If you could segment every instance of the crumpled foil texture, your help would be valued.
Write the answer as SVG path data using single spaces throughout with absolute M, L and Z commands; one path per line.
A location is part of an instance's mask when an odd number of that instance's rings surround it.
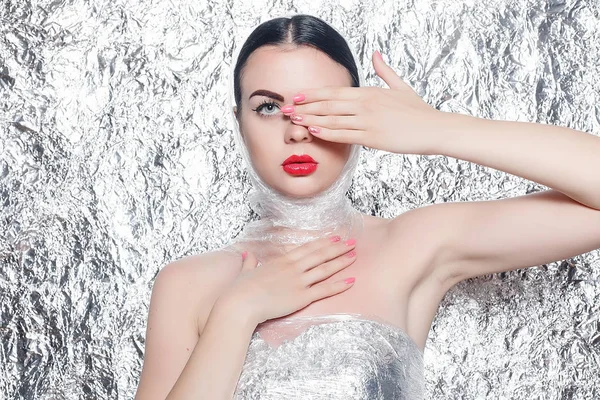
M 250 341 L 249 348 L 234 395 L 232 400 L 331 399 L 408 400 L 424 400 L 424 378 L 423 355 L 420 349 L 402 329 L 372 315 L 337 313 L 332 315 L 290 317 L 283 320 L 270 320 L 258 326 Z
M 385 87 L 369 63 L 372 52 L 378 48 L 396 72 L 435 108 L 486 118 L 527 121 L 566 126 L 597 135 L 600 131 L 600 4 L 596 0 L 400 1 L 263 1 L 4 0 L 0 4 L 0 395 L 4 399 L 133 399 L 143 363 L 145 327 L 152 283 L 158 271 L 173 260 L 224 246 L 254 217 L 246 202 L 250 185 L 233 148 L 232 127 L 227 115 L 227 85 L 233 48 L 241 33 L 266 19 L 302 12 L 323 18 L 342 33 L 361 60 L 367 84 Z M 431 329 L 424 356 L 427 399 L 600 399 L 600 264 L 598 250 L 568 260 L 464 281 L 447 293 Z M 391 218 L 413 208 L 441 202 L 501 199 L 547 189 L 543 186 L 490 168 L 443 156 L 400 155 L 368 149 L 363 151 L 350 193 L 354 206 L 364 213 Z

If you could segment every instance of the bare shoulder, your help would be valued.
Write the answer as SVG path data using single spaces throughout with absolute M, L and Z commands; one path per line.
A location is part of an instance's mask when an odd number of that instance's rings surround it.
M 197 342 L 207 317 L 220 291 L 236 273 L 237 254 L 216 251 L 182 258 L 170 263 L 160 270 L 153 283 L 147 322 L 144 362 L 135 399 L 165 398 L 177 380 Z
M 445 203 L 424 206 L 407 211 L 392 220 L 385 226 L 388 247 L 391 253 L 411 249 L 411 253 L 417 253 L 421 255 L 420 270 L 416 271 L 420 283 L 428 281 L 437 281 L 442 278 L 435 276 L 437 266 L 444 263 L 447 257 L 449 240 L 454 233 L 455 229 L 449 221 L 456 221 L 451 218 Z M 436 282 L 441 284 L 445 282 Z
M 179 297 L 179 303 L 188 309 L 192 318 L 194 318 L 200 333 L 215 301 L 226 287 L 238 275 L 241 268 L 241 258 L 234 253 L 222 250 L 215 250 L 207 252 L 189 256 L 171 262 L 161 269 L 155 280 L 154 286 L 161 285 L 173 296 Z

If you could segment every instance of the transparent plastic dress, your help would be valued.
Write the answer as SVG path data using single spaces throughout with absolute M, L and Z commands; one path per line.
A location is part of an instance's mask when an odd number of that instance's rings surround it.
M 419 348 L 403 330 L 377 317 L 346 313 L 316 316 L 301 316 L 265 322 L 259 325 L 252 337 L 243 368 L 234 396 L 234 400 L 317 400 L 419 400 L 424 398 L 423 356 Z

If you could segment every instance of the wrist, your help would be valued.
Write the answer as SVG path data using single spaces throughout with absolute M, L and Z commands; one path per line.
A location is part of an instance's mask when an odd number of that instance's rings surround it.
M 251 310 L 244 301 L 233 296 L 220 296 L 215 303 L 211 312 L 212 317 L 214 313 L 214 318 L 226 319 L 230 320 L 239 325 L 241 324 L 241 328 L 253 331 L 260 321 L 256 313 Z
M 452 150 L 456 145 L 460 146 L 460 142 L 464 140 L 468 130 L 473 129 L 479 118 L 469 115 L 451 112 L 442 112 L 436 138 L 433 142 L 427 155 L 437 155 L 452 156 Z

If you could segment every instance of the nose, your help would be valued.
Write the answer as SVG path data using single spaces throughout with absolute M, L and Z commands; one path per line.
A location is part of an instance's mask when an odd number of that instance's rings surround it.
M 295 124 L 290 121 L 288 126 L 286 128 L 285 135 L 285 139 L 286 143 L 301 142 L 312 142 L 313 137 L 305 126 Z

